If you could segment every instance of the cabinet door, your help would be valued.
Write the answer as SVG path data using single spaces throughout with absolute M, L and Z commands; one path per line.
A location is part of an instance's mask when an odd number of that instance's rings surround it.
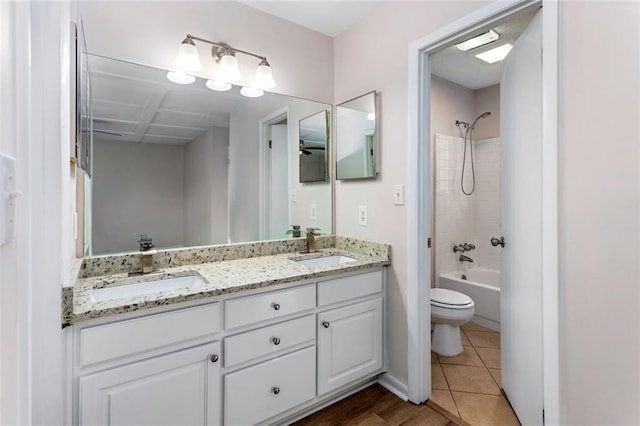
M 318 396 L 341 386 L 364 377 L 381 369 L 383 352 L 382 339 L 382 298 L 373 300 L 319 313 L 317 317 L 318 323 Z
M 112 369 L 80 378 L 79 395 L 80 419 L 81 425 L 215 425 L 221 424 L 221 413 L 220 342 L 208 344 Z

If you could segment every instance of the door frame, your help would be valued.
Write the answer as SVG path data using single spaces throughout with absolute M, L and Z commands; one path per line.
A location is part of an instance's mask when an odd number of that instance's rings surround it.
M 271 184 L 271 168 L 269 148 L 267 142 L 270 137 L 270 126 L 287 118 L 287 126 L 289 126 L 289 107 L 285 106 L 260 119 L 259 126 L 258 150 L 259 154 L 259 234 L 260 240 L 266 240 L 269 233 L 271 210 L 270 188 Z M 288 193 L 290 198 L 291 190 L 291 185 L 289 181 Z M 290 169 L 290 162 L 288 158 L 287 164 Z M 286 134 L 289 135 L 289 130 Z M 290 153 L 288 148 L 287 153 Z
M 410 402 L 421 403 L 429 398 L 431 389 L 430 353 L 431 347 L 429 335 L 430 326 L 431 249 L 427 247 L 427 240 L 431 235 L 432 204 L 431 200 L 430 125 L 430 82 L 422 77 L 430 74 L 430 54 L 478 29 L 526 10 L 531 10 L 542 6 L 542 63 L 542 118 L 543 122 L 542 161 L 542 271 L 543 395 L 545 424 L 560 424 L 559 387 L 558 281 L 558 231 L 557 227 L 558 205 L 558 161 L 558 0 L 510 0 L 492 3 L 411 43 L 408 50 L 408 87 L 407 210 L 407 269 L 408 273 L 407 304 L 408 338 L 408 395 Z

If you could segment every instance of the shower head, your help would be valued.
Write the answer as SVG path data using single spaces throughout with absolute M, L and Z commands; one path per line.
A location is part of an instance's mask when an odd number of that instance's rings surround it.
M 470 127 L 472 131 L 474 129 L 476 124 L 480 118 L 486 118 L 490 116 L 491 114 L 491 112 L 485 112 L 478 116 Z

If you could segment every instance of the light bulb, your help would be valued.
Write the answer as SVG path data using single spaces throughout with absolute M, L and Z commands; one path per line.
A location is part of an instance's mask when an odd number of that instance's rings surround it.
M 265 94 L 262 90 L 251 87 L 242 87 L 240 91 L 240 93 L 244 96 L 253 98 L 262 96 Z
M 253 86 L 257 88 L 264 89 L 270 89 L 276 87 L 276 83 L 272 75 L 272 70 L 270 66 L 266 60 L 260 61 L 260 63 L 256 71 L 255 77 L 253 82 Z
M 226 54 L 221 57 L 218 68 L 218 79 L 224 81 L 228 82 L 240 80 L 242 76 L 239 69 L 237 59 L 231 54 Z
M 190 75 L 180 72 L 173 72 L 171 71 L 167 73 L 167 78 L 171 81 L 178 84 L 184 84 L 182 85 L 190 84 L 194 83 L 196 79 L 194 76 Z
M 182 43 L 179 48 L 178 54 L 176 58 L 173 63 L 175 67 L 185 71 L 199 71 L 204 68 L 199 58 L 199 55 L 196 46 L 190 38 L 186 38 Z
M 205 84 L 207 88 L 208 88 L 215 91 L 226 91 L 230 90 L 232 86 L 231 84 L 224 81 L 213 79 L 215 80 L 207 80 Z

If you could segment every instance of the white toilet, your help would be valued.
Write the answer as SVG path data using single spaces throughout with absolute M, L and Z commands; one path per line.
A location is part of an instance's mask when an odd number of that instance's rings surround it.
M 474 314 L 474 302 L 470 297 L 462 293 L 442 288 L 431 288 L 431 321 L 433 326 L 431 350 L 440 355 L 447 356 L 454 356 L 463 352 L 460 333 L 460 327 L 470 321 Z

